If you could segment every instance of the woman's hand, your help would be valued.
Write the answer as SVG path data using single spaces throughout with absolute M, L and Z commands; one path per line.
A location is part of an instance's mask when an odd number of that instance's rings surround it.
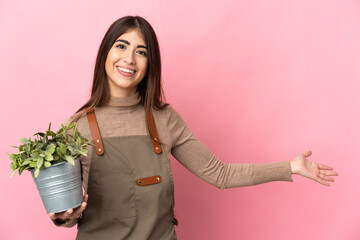
M 79 207 L 72 209 L 68 209 L 67 211 L 56 213 L 49 213 L 49 216 L 51 220 L 59 220 L 64 223 L 71 220 L 72 219 L 79 218 L 82 214 L 82 212 L 86 209 L 88 198 L 88 194 L 85 194 L 84 198 L 84 202 Z
M 332 167 L 321 164 L 316 163 L 308 160 L 306 158 L 311 156 L 312 152 L 308 151 L 298 156 L 294 159 L 290 161 L 291 168 L 293 174 L 296 174 L 309 178 L 326 186 L 330 186 L 330 182 L 334 182 L 334 180 L 331 176 L 338 176 L 338 173 L 334 171 Z

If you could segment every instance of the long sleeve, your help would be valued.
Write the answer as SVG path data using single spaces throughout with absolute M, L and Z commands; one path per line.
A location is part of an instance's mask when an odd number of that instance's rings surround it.
M 168 106 L 168 118 L 167 126 L 171 141 L 171 153 L 179 162 L 194 174 L 203 180 L 215 186 L 220 189 L 248 186 L 274 181 L 292 181 L 292 175 L 289 161 L 255 164 L 245 163 L 223 163 L 201 142 L 194 136 L 178 113 L 170 106 Z

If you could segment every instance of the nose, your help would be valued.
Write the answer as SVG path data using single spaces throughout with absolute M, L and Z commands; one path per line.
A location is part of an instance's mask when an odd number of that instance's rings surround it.
M 123 61 L 127 63 L 128 64 L 135 64 L 135 59 L 133 51 L 128 51 L 124 54 L 123 59 Z

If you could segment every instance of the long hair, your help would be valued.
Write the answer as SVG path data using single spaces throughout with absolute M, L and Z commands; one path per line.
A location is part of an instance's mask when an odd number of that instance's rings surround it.
M 166 107 L 168 104 L 162 103 L 164 96 L 161 81 L 161 59 L 158 41 L 155 33 L 151 25 L 143 18 L 139 16 L 125 16 L 115 21 L 108 29 L 100 45 L 97 56 L 94 70 L 93 81 L 90 99 L 77 111 L 74 117 L 73 122 L 78 120 L 82 115 L 92 111 L 96 107 L 101 107 L 110 99 L 110 93 L 105 68 L 105 64 L 108 53 L 118 37 L 132 29 L 139 29 L 143 35 L 148 49 L 148 57 L 147 55 L 148 65 L 145 76 L 139 84 L 137 90 L 141 98 L 141 104 L 144 106 L 146 114 L 146 119 L 148 119 L 150 109 L 160 110 Z M 148 130 L 150 130 L 148 125 L 147 123 Z

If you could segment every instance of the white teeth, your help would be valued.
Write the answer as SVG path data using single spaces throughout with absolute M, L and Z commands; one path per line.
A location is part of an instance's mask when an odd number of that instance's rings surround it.
M 117 67 L 118 69 L 124 72 L 133 74 L 134 72 L 134 70 L 126 69 L 121 67 Z

